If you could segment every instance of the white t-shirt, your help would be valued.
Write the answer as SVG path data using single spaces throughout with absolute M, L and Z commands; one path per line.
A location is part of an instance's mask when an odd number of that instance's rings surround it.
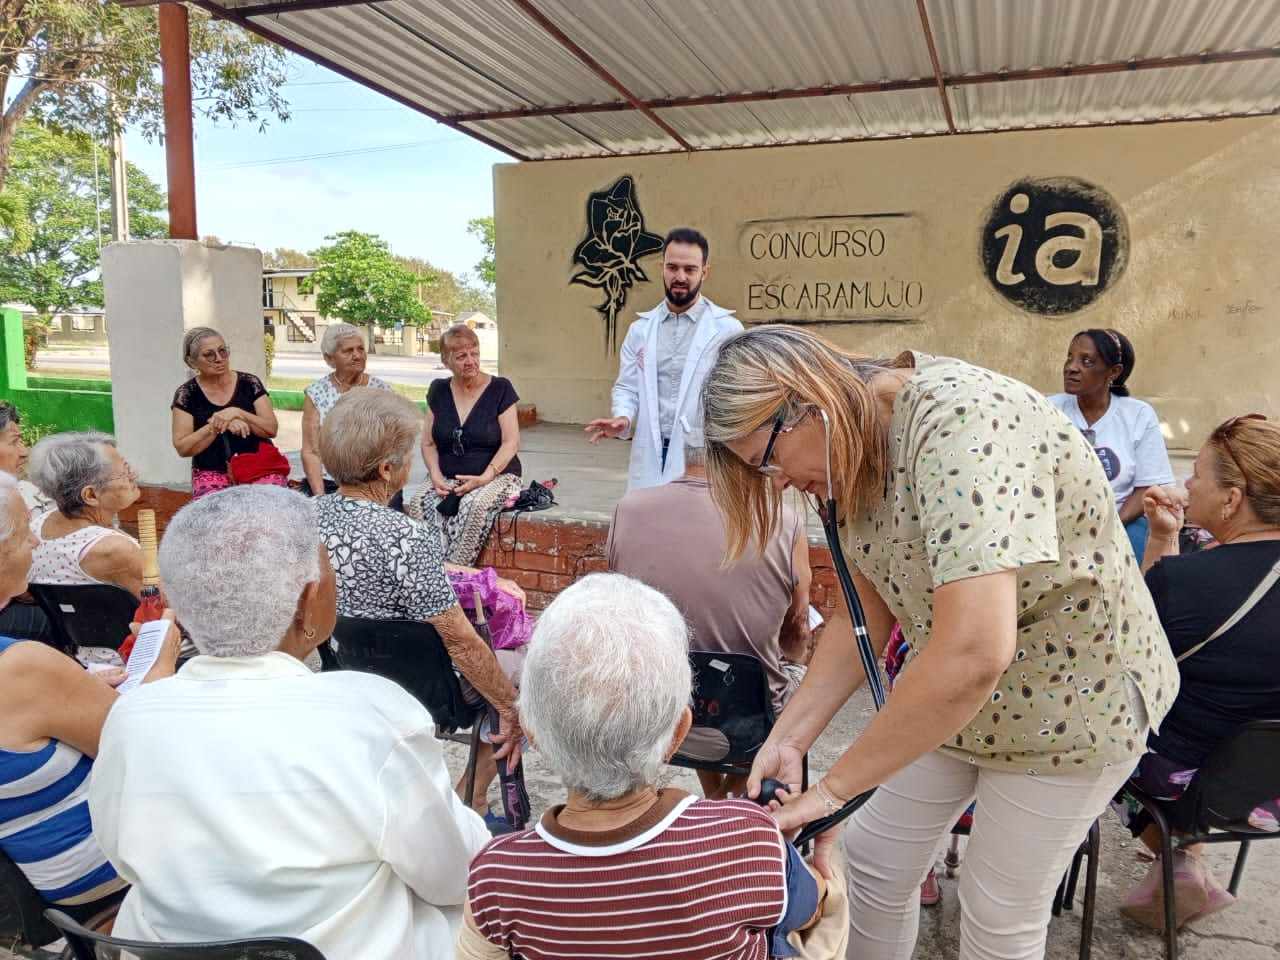
M 1173 484 L 1174 477 L 1156 413 L 1148 403 L 1131 397 L 1112 396 L 1106 413 L 1091 426 L 1086 421 L 1074 395 L 1056 394 L 1048 398 L 1080 431 L 1092 431 L 1092 443 L 1113 489 L 1118 508 L 1123 506 L 1136 487 Z

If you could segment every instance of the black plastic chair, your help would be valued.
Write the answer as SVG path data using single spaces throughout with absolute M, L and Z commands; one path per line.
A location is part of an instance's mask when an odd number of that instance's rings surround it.
M 732 775 L 747 775 L 757 752 L 767 739 L 775 721 L 771 692 L 763 666 L 757 658 L 747 654 L 692 651 L 689 656 L 693 674 L 693 727 L 717 731 L 728 741 L 727 754 L 716 760 L 702 759 L 678 752 L 668 761 L 675 766 Z M 808 787 L 808 755 L 804 758 L 802 790 Z
M 21 870 L 8 855 L 0 850 L 0 943 L 10 943 L 17 940 L 35 949 L 58 940 L 61 934 L 45 917 L 46 904 Z
M 97 647 L 118 650 L 130 634 L 129 627 L 140 601 L 125 589 L 111 584 L 63 585 L 30 583 L 29 590 L 47 616 L 56 641 L 67 649 L 75 647 Z
M 191 943 L 156 943 L 119 939 L 90 931 L 62 912 L 51 909 L 44 914 L 67 941 L 71 956 L 77 960 L 325 960 L 324 955 L 310 943 L 293 937 L 273 937 Z
M 1166 952 L 1167 960 L 1177 959 L 1177 937 L 1173 855 L 1175 850 L 1201 844 L 1236 843 L 1240 845 L 1228 889 L 1234 895 L 1238 892 L 1251 842 L 1280 838 L 1280 832 L 1269 833 L 1250 827 L 1246 819 L 1254 808 L 1280 796 L 1280 720 L 1263 720 L 1246 724 L 1216 747 L 1183 795 L 1175 801 L 1158 801 L 1130 782 L 1123 791 L 1145 809 L 1160 832 Z M 1174 838 L 1173 829 L 1183 831 Z
M 406 620 L 379 620 L 339 616 L 333 634 L 337 642 L 336 661 L 341 668 L 377 674 L 397 683 L 422 703 L 431 715 L 440 738 L 469 745 L 466 796 L 473 794 L 479 739 L 479 716 L 486 706 L 482 700 L 472 705 L 466 701 L 451 659 L 437 631 L 429 623 Z M 473 731 L 465 737 L 457 732 L 469 728 Z

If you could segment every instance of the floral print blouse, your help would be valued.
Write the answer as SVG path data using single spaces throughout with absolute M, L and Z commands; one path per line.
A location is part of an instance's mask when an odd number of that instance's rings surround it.
M 1121 523 L 1103 468 L 1080 432 L 1041 395 L 1020 382 L 958 360 L 915 353 L 916 372 L 895 398 L 888 449 L 891 474 L 883 501 L 846 526 L 843 546 L 862 574 L 872 582 L 901 625 L 913 657 L 928 643 L 933 625 L 933 590 L 949 582 L 1005 570 L 1017 570 L 1017 641 L 1015 657 L 986 704 L 943 750 L 984 767 L 1041 776 L 1132 762 L 1144 751 L 1147 722 L 1156 727 L 1178 692 L 1177 668 Z M 1146 718 L 1135 717 L 1135 707 L 1145 707 Z

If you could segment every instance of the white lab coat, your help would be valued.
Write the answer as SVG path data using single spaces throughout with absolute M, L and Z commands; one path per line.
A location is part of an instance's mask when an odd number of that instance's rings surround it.
M 612 392 L 612 416 L 628 416 L 631 425 L 622 439 L 633 439 L 629 469 L 628 490 L 660 485 L 683 475 L 685 437 L 682 417 L 694 428 L 701 428 L 700 394 L 703 384 L 716 357 L 719 345 L 724 339 L 744 329 L 731 311 L 706 301 L 701 317 L 696 323 L 680 385 L 676 414 L 665 469 L 662 465 L 662 438 L 660 433 L 656 361 L 658 329 L 667 309 L 664 301 L 651 310 L 639 314 L 628 330 L 621 351 L 619 374 Z

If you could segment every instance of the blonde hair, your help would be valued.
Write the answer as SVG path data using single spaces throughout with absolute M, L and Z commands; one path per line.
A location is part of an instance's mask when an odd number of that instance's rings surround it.
M 479 349 L 480 342 L 477 333 L 464 323 L 455 323 L 446 329 L 441 336 L 441 355 L 442 361 L 447 359 L 452 352 L 451 340 L 461 337 L 469 338 L 474 345 Z
M 320 436 L 320 454 L 324 466 L 339 484 L 365 483 L 377 478 L 380 464 L 388 462 L 402 467 L 422 425 L 422 416 L 410 400 L 391 392 L 367 386 L 350 389 L 333 407 L 324 420 Z
M 876 360 L 844 351 L 827 340 L 794 326 L 759 326 L 725 341 L 702 391 L 707 473 L 712 495 L 725 518 L 730 561 L 740 557 L 750 542 L 761 548 L 773 535 L 782 505 L 781 495 L 756 467 L 743 462 L 726 445 L 772 425 L 780 411 L 788 425 L 798 421 L 817 407 L 829 416 L 832 484 L 841 516 L 848 519 L 883 497 L 887 473 L 887 433 L 879 422 L 877 400 L 867 381 L 880 370 L 914 366 L 909 353 L 892 360 Z
M 1239 488 L 1259 520 L 1270 526 L 1280 526 L 1280 424 L 1273 421 L 1241 418 L 1227 421 L 1212 433 L 1205 444 L 1212 449 L 1216 478 L 1221 486 Z

